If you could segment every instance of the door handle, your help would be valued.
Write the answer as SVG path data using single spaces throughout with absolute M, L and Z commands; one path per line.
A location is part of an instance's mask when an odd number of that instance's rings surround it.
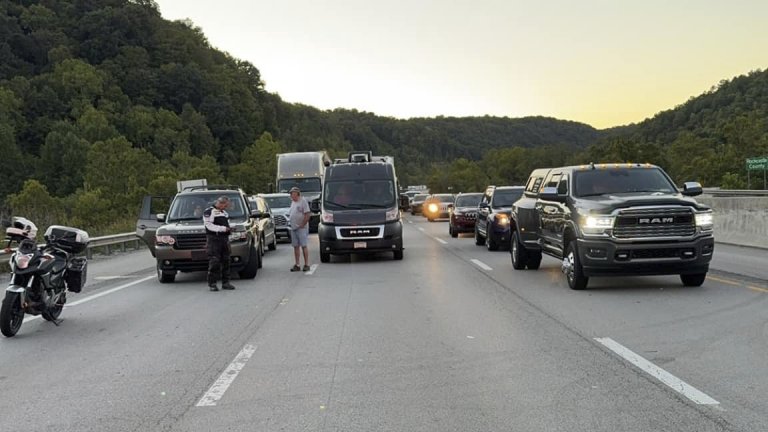
M 142 224 L 142 225 L 139 226 L 140 229 L 146 229 L 147 227 L 147 226 Z

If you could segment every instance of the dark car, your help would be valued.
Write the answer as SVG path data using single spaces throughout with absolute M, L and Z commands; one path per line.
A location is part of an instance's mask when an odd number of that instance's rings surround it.
M 430 196 L 427 194 L 416 194 L 411 201 L 411 205 L 410 210 L 412 215 L 420 214 L 422 212 L 424 201 Z
M 570 289 L 585 289 L 591 276 L 626 275 L 679 275 L 685 286 L 699 286 L 704 282 L 714 250 L 713 213 L 709 207 L 696 202 L 692 197 L 703 193 L 699 183 L 687 182 L 681 192 L 661 168 L 648 164 L 591 164 L 589 165 L 535 170 L 530 175 L 524 197 L 515 204 L 512 225 L 511 255 L 513 267 L 518 270 L 539 268 L 542 252 L 561 261 Z
M 251 209 L 257 211 L 256 216 L 259 227 L 259 231 L 261 235 L 261 244 L 266 245 L 269 250 L 275 250 L 277 243 L 276 226 L 273 214 L 268 204 L 262 196 L 249 197 Z
M 422 210 L 422 214 L 431 222 L 432 222 L 440 218 L 448 218 L 450 209 L 453 205 L 456 197 L 452 194 L 434 194 L 425 200 Z
M 453 206 L 450 210 L 449 233 L 453 238 L 458 237 L 458 233 L 469 233 L 474 231 L 477 214 L 478 206 L 483 197 L 483 193 L 460 193 L 456 198 Z
M 478 213 L 474 232 L 476 245 L 486 245 L 488 249 L 494 251 L 509 244 L 510 234 L 510 216 L 513 204 L 523 195 L 524 187 L 520 186 L 488 186 L 478 207 Z

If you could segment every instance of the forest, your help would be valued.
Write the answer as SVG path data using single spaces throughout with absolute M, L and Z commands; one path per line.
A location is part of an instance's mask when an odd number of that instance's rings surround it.
M 577 122 L 544 117 L 447 117 L 399 119 L 346 109 L 323 111 L 307 105 L 285 103 L 278 94 L 267 91 L 257 66 L 211 47 L 202 30 L 189 21 L 165 21 L 152 0 L 0 0 L 0 148 L 6 173 L 0 183 L 0 216 L 24 215 L 43 227 L 55 223 L 83 227 L 95 235 L 133 230 L 142 195 L 173 195 L 178 179 L 201 178 L 240 185 L 249 193 L 266 192 L 273 181 L 277 152 L 324 150 L 339 158 L 351 150 L 372 150 L 375 154 L 394 155 L 401 184 L 427 184 L 435 191 L 476 191 L 489 184 L 521 184 L 536 167 L 589 162 L 649 162 L 663 166 L 677 181 L 696 180 L 710 187 L 747 188 L 746 157 L 768 156 L 768 72 L 757 70 L 720 82 L 699 96 L 639 123 L 602 130 Z

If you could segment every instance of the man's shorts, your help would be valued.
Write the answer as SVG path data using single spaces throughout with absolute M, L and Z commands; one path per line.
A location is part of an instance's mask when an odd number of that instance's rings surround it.
M 293 247 L 300 247 L 298 246 L 304 247 L 308 246 L 308 239 L 309 231 L 308 226 L 304 228 L 297 229 L 295 230 L 291 230 L 291 243 Z

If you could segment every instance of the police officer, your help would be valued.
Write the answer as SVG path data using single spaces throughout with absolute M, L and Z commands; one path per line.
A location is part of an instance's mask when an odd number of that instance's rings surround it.
M 230 230 L 228 213 L 226 211 L 229 205 L 229 198 L 225 196 L 221 196 L 216 201 L 213 206 L 206 209 L 203 213 L 203 219 L 206 232 L 207 242 L 207 255 L 209 260 L 208 277 L 208 285 L 211 291 L 218 291 L 217 281 L 221 274 L 222 285 L 222 289 L 231 290 L 236 289 L 230 282 L 230 257 L 231 251 L 229 241 L 229 236 Z

